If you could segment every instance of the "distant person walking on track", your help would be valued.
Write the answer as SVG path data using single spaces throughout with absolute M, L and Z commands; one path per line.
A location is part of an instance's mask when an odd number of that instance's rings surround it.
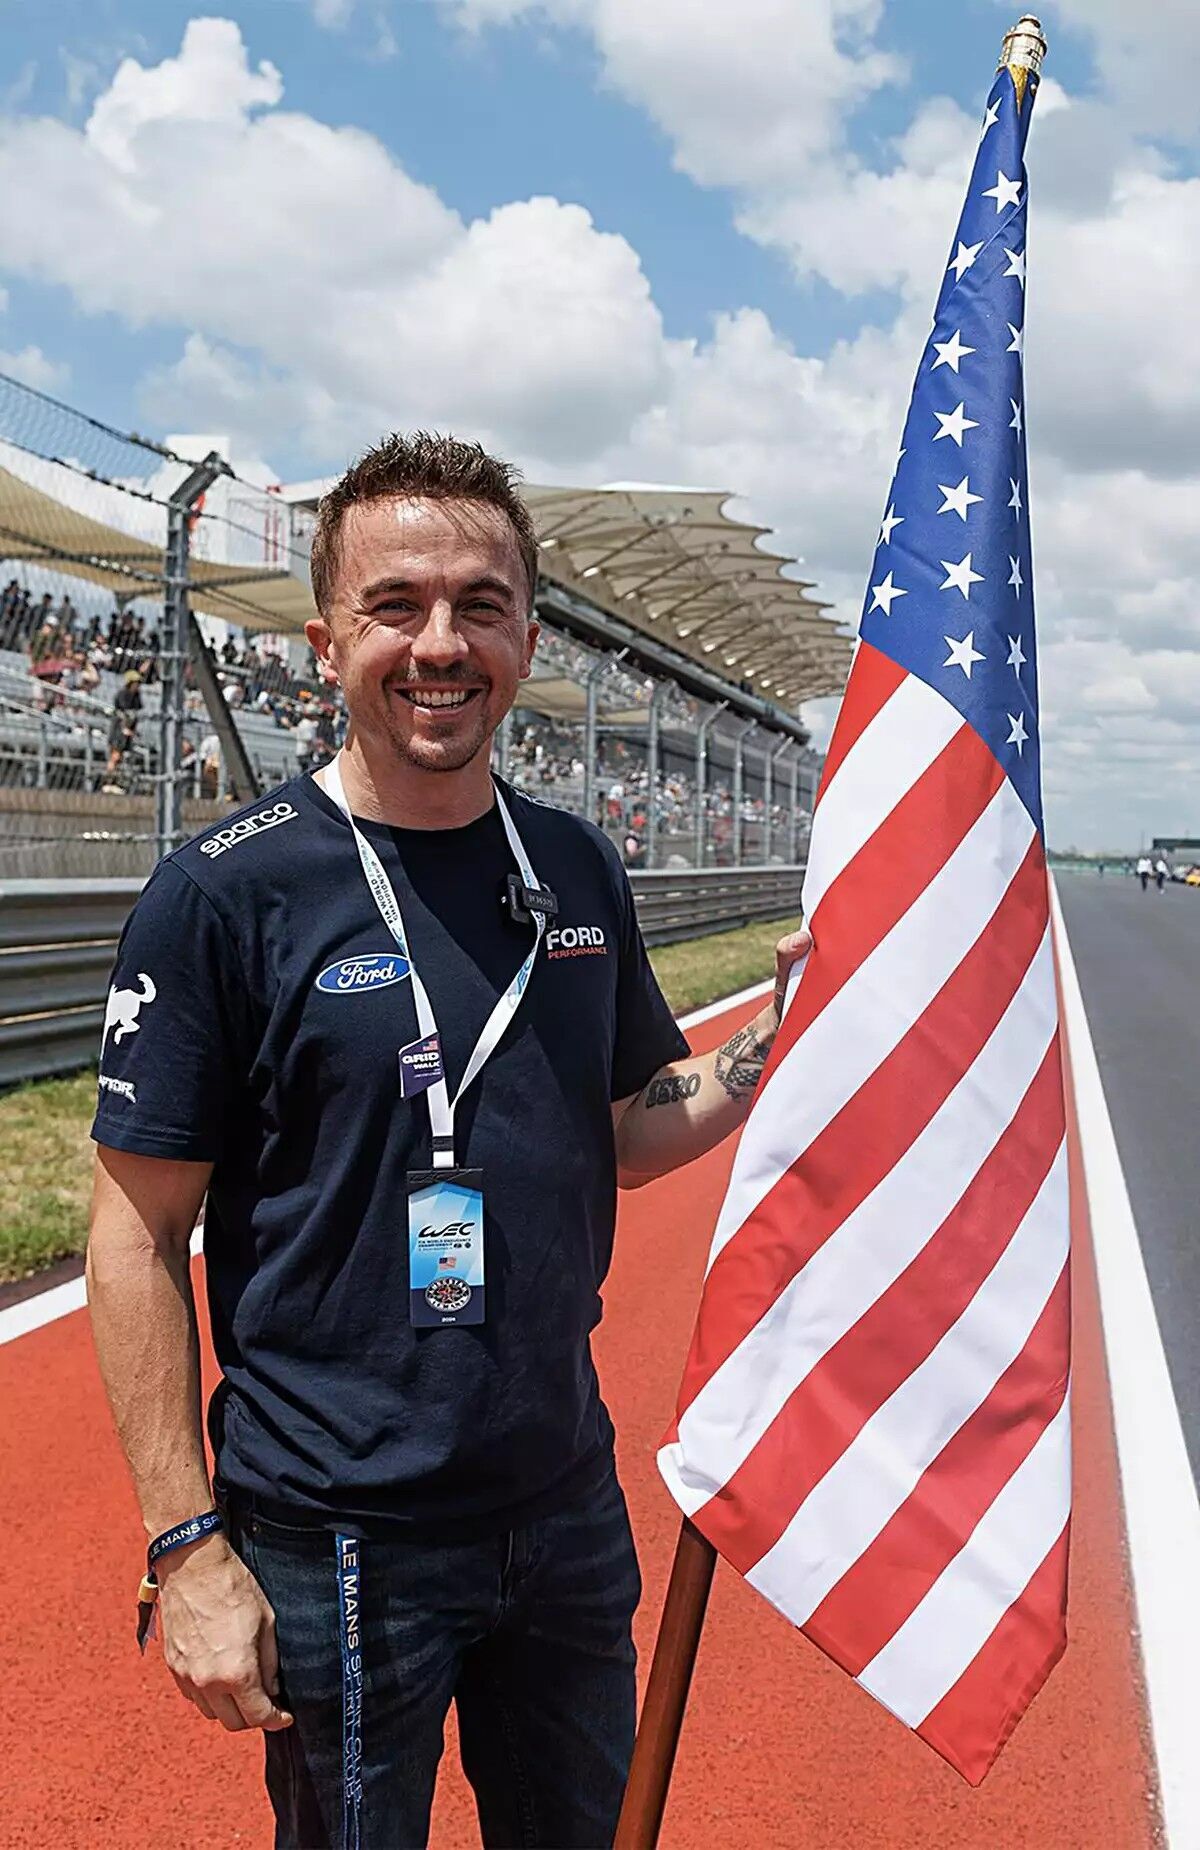
M 1152 864 L 1149 856 L 1141 855 L 1136 864 L 1136 872 L 1140 880 L 1143 893 L 1147 890 L 1149 879 L 1152 872 Z
M 1160 856 L 1155 864 L 1154 870 L 1157 889 L 1161 892 L 1169 876 L 1169 869 L 1164 859 Z
M 777 947 L 776 998 L 714 1053 L 692 1058 L 650 971 L 619 853 L 591 823 L 526 799 L 488 771 L 492 737 L 531 669 L 537 542 L 510 469 L 472 444 L 424 436 L 388 439 L 361 459 L 321 501 L 312 553 L 315 655 L 345 691 L 349 742 L 324 772 L 297 777 L 160 862 L 127 924 L 117 956 L 101 1070 L 88 1290 L 100 1363 L 155 1557 L 139 1611 L 146 1624 L 157 1596 L 167 1664 L 197 1710 L 232 1731 L 262 1727 L 279 1846 L 424 1845 L 448 1706 L 456 1701 L 463 1759 L 487 1845 L 596 1846 L 611 1843 L 632 1748 L 635 1700 L 631 1623 L 640 1579 L 589 1346 L 612 1247 L 616 1184 L 635 1187 L 692 1160 L 742 1124 L 775 1034 L 787 972 L 809 945 L 802 930 Z M 205 1196 L 204 1251 L 213 1340 L 222 1377 L 209 1409 L 215 1480 L 206 1471 L 189 1239 Z M 646 1290 L 673 1289 L 646 1252 Z

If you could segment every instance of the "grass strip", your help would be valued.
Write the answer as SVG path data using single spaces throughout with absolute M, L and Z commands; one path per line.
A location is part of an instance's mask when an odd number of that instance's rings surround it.
M 761 981 L 774 978 L 774 950 L 779 938 L 797 926 L 797 917 L 787 917 L 657 948 L 650 952 L 650 959 L 660 984 L 675 1014 L 684 1014 Z
M 95 1073 L 90 1071 L 68 1078 L 42 1081 L 15 1089 L 0 1098 L 0 1282 L 19 1279 L 84 1250 L 90 1194 L 92 1145 L 88 1134 L 95 1103 Z M 783 919 L 654 949 L 650 959 L 672 1009 L 680 1015 L 773 975 L 773 945 L 793 921 Z
M 91 1145 L 88 1133 L 96 1097 L 95 1073 L 91 1071 L 67 1078 L 42 1081 L 20 1087 L 0 1097 L 0 1282 L 19 1278 L 84 1250 L 91 1183 Z

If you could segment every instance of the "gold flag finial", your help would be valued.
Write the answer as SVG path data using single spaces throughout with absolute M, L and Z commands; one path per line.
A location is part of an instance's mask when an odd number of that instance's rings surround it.
M 1038 76 L 1047 50 L 1047 43 L 1039 20 L 1034 15 L 1023 15 L 1005 36 L 998 68 L 1008 68 L 1016 89 L 1018 108 L 1023 104 L 1025 89 L 1030 72 Z

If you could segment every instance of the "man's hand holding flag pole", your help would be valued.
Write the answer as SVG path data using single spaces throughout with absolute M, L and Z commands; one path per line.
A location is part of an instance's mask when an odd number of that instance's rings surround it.
M 1070 1495 L 1068 1217 L 1064 1109 L 1043 832 L 1024 415 L 1026 141 L 1046 41 L 1027 15 L 1007 36 L 880 527 L 855 658 L 818 794 L 803 901 L 814 950 L 791 980 L 787 1009 L 734 1160 L 661 1472 L 685 1514 L 616 1845 L 641 1850 L 656 1843 L 716 1552 L 973 1785 L 981 1780 L 1064 1648 Z

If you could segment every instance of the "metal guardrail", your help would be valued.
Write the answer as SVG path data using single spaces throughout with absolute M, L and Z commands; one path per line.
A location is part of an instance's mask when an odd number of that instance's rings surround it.
M 0 882 L 0 1087 L 76 1070 L 95 1060 L 103 1023 L 105 997 L 121 927 L 144 882 L 137 879 L 38 880 Z M 634 872 L 630 876 L 645 941 L 653 946 L 798 913 L 803 868 L 793 866 L 752 869 Z
M 799 914 L 803 866 L 713 870 L 635 871 L 630 875 L 643 936 L 648 945 L 655 946 L 730 929 L 753 922 Z

